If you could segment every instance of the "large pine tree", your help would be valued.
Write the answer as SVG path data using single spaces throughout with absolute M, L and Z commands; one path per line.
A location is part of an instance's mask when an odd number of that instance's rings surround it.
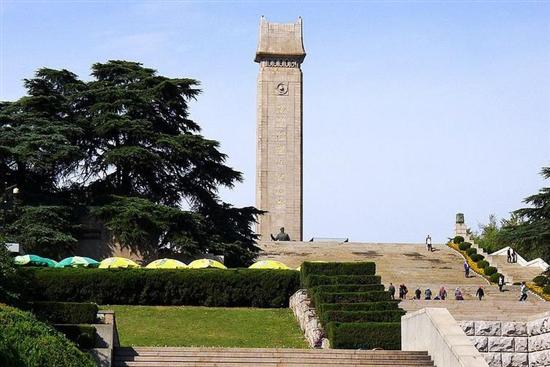
M 499 236 L 499 241 L 509 244 L 517 248 L 519 253 L 526 254 L 532 258 L 541 257 L 550 263 L 550 187 L 543 187 L 539 192 L 524 199 L 524 202 L 531 206 L 514 211 L 514 213 L 519 219 L 518 223 L 513 223 L 503 226 Z M 542 169 L 541 174 L 545 179 L 550 179 L 550 167 L 546 167 Z
M 78 236 L 78 218 L 90 214 L 102 219 L 122 244 L 139 250 L 147 256 L 155 256 L 161 248 L 192 255 L 206 251 L 224 254 L 229 265 L 240 265 L 249 262 L 258 250 L 255 244 L 257 238 L 251 227 L 259 211 L 253 207 L 235 208 L 219 199 L 218 190 L 221 186 L 230 187 L 242 180 L 242 174 L 225 165 L 226 155 L 219 151 L 219 143 L 200 136 L 200 126 L 189 118 L 189 102 L 200 94 L 197 80 L 164 77 L 138 63 L 125 61 L 111 61 L 92 65 L 92 81 L 84 82 L 66 70 L 40 69 L 35 78 L 24 81 L 29 95 L 17 101 L 0 105 L 0 178 L 8 184 L 17 184 L 21 189 L 20 207 L 6 218 L 5 232 L 40 253 L 57 256 L 70 251 Z

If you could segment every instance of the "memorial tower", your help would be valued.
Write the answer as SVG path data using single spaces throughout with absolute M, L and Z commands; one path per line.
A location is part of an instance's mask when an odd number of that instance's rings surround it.
M 302 209 L 303 205 L 302 158 L 302 76 L 301 65 L 306 55 L 303 47 L 302 26 L 301 17 L 294 23 L 270 23 L 263 16 L 260 21 L 259 39 L 255 59 L 260 67 L 257 83 L 257 130 L 256 207 L 268 212 L 258 218 L 257 233 L 261 235 L 260 240 L 269 240 L 271 233 L 275 234 L 279 232 L 279 228 L 284 227 L 292 240 L 302 241 L 303 222 Z

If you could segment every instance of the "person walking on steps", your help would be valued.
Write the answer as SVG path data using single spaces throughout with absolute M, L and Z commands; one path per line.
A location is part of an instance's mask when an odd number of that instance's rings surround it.
M 391 282 L 389 288 L 388 286 L 388 291 L 390 295 L 390 297 L 393 301 L 395 298 L 395 290 L 396 292 L 395 288 Z
M 479 299 L 481 301 L 484 296 L 484 291 L 482 286 L 478 286 L 480 287 L 477 289 L 476 295 Z
M 433 251 L 432 244 L 432 240 L 430 235 L 428 234 L 425 241 L 427 248 L 427 250 L 431 252 Z
M 499 291 L 502 292 L 503 292 L 503 287 L 505 283 L 505 280 L 504 275 L 500 274 L 500 275 L 498 279 L 498 283 Z
M 420 300 L 421 299 L 421 295 L 422 293 L 420 289 L 421 288 L 417 288 L 415 291 L 415 298 L 416 300 Z
M 528 290 L 526 286 L 525 282 L 523 282 L 521 283 L 520 292 L 520 297 L 519 301 L 522 302 L 526 301 L 528 294 Z
M 467 261 L 468 260 L 465 260 L 463 265 L 464 267 L 465 277 L 468 278 L 469 278 L 470 267 Z
M 439 291 L 439 297 L 441 300 L 445 300 L 447 296 L 447 292 L 444 286 L 442 286 Z
M 514 250 L 512 250 L 512 261 L 513 263 L 517 263 L 517 252 Z
M 425 299 L 427 300 L 431 300 L 432 294 L 432 292 L 430 288 L 427 288 L 425 291 Z
M 511 249 L 510 246 L 507 251 L 507 262 L 510 263 L 512 262 L 512 258 Z
M 408 292 L 408 291 L 407 287 L 403 284 L 402 283 L 399 287 L 399 298 L 402 299 L 406 299 L 406 295 Z
M 462 293 L 458 287 L 455 290 L 454 294 L 455 296 L 455 300 L 464 300 Z

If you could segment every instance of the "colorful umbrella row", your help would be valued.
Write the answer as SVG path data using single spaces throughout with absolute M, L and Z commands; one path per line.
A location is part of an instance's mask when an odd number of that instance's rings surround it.
M 46 258 L 34 255 L 15 256 L 15 264 L 19 265 L 38 266 L 43 266 L 60 268 L 69 267 L 87 267 L 110 268 L 139 268 L 140 266 L 130 259 L 119 257 L 113 257 L 105 259 L 100 262 L 90 258 L 77 256 L 65 258 L 59 262 Z M 209 259 L 200 259 L 192 261 L 189 265 L 177 260 L 164 258 L 156 260 L 148 264 L 145 268 L 152 269 L 179 269 L 190 268 L 194 269 L 209 268 L 228 269 L 223 264 L 215 260 Z M 254 269 L 291 269 L 281 262 L 272 260 L 261 260 L 248 267 Z

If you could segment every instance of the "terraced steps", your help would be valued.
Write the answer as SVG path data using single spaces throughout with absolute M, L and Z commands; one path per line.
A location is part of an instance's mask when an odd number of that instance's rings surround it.
M 259 366 L 263 367 L 296 366 L 314 367 L 319 366 L 360 366 L 364 367 L 375 366 L 388 366 L 413 367 L 434 366 L 427 352 L 379 351 L 347 350 L 270 349 L 226 348 L 213 348 L 161 347 L 155 348 L 149 347 L 115 348 L 114 361 L 114 367 L 166 367 L 195 366 L 200 367 L 221 366 L 226 367 Z

